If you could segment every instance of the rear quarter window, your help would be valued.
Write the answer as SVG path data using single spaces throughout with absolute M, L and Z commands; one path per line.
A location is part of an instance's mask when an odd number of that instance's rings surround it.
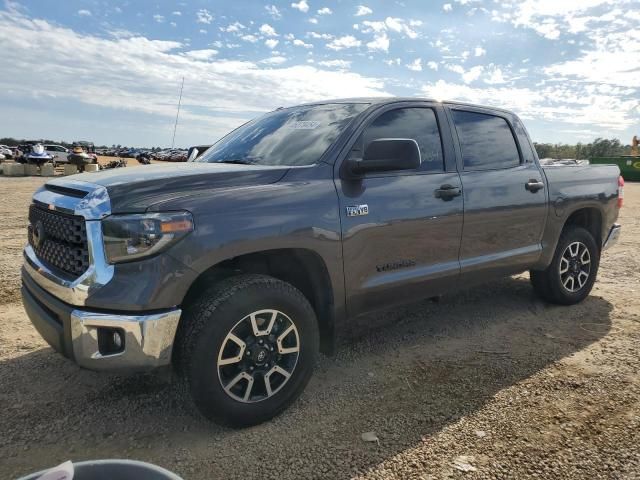
M 520 164 L 520 158 L 516 142 L 510 127 L 504 118 L 488 114 L 453 109 L 452 114 L 462 153 L 464 170 L 482 170 L 511 168 Z

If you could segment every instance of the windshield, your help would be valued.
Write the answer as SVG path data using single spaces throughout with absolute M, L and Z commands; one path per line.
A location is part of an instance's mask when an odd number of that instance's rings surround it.
M 352 119 L 367 108 L 368 104 L 355 104 L 329 104 L 304 106 L 274 111 L 243 125 L 223 138 L 206 151 L 202 156 L 194 160 L 195 162 L 222 163 L 241 163 L 245 164 L 301 166 L 315 164 Z

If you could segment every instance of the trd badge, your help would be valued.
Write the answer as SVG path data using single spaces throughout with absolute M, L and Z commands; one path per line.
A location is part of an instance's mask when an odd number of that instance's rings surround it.
M 369 211 L 369 208 L 367 204 L 361 204 L 363 205 L 351 206 L 346 206 L 346 212 L 347 216 L 351 217 L 358 216 L 368 215 Z

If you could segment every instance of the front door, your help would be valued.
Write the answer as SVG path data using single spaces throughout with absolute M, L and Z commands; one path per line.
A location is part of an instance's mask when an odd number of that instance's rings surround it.
M 460 189 L 461 183 L 455 167 L 455 157 L 444 112 L 439 106 L 413 103 L 409 106 L 387 107 L 366 121 L 351 150 L 352 157 L 361 154 L 370 141 L 382 138 L 409 138 L 417 141 L 423 162 L 418 170 L 368 174 L 358 179 L 337 179 L 336 184 L 339 196 L 342 227 L 344 268 L 348 311 L 352 316 L 394 303 L 404 303 L 439 294 L 451 287 L 457 280 L 459 273 L 458 254 L 462 229 L 463 205 Z

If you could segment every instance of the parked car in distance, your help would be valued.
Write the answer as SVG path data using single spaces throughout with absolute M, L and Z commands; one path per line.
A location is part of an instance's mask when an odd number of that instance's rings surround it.
M 3 158 L 11 159 L 14 155 L 14 151 L 11 147 L 4 145 L 0 145 L 0 154 L 3 155 Z
M 168 156 L 167 160 L 174 162 L 185 162 L 187 159 L 187 151 L 183 150 L 177 150 L 172 153 Z
M 602 251 L 617 242 L 621 227 L 617 223 L 623 186 L 617 165 L 541 165 L 520 118 L 505 110 L 467 104 L 416 99 L 368 98 L 315 103 L 275 110 L 232 131 L 194 161 L 176 165 L 148 165 L 141 176 L 122 169 L 50 180 L 33 195 L 22 274 L 24 307 L 37 330 L 53 348 L 88 369 L 132 371 L 173 365 L 183 378 L 199 410 L 209 419 L 236 426 L 254 425 L 280 413 L 300 395 L 312 374 L 318 351 L 333 352 L 337 332 L 349 319 L 365 313 L 447 293 L 529 270 L 534 291 L 545 301 L 568 306 L 582 301 L 593 288 Z
M 59 145 L 46 144 L 44 145 L 46 153 L 54 157 L 53 162 L 56 163 L 67 163 L 68 161 L 69 149 L 63 146 Z

